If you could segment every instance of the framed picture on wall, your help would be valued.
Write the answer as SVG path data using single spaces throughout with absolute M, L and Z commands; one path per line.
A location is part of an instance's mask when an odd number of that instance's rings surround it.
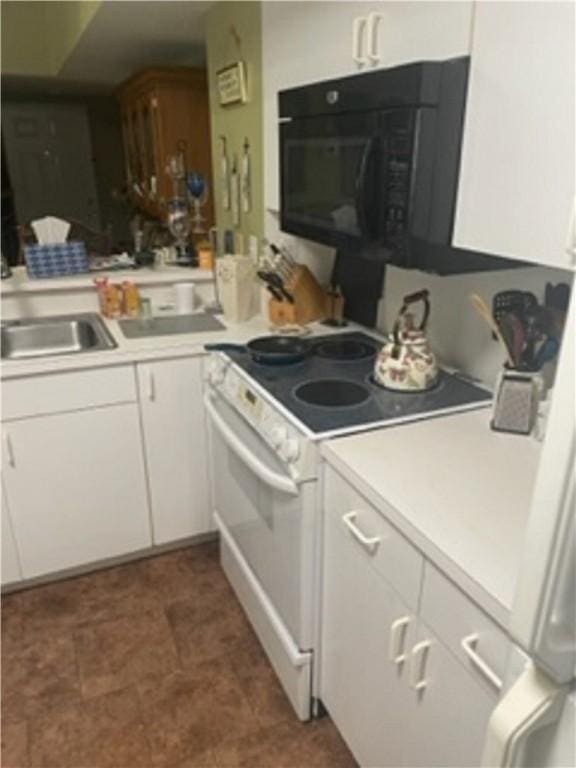
M 244 62 L 238 61 L 216 72 L 217 83 L 220 105 L 225 106 L 247 102 L 246 80 Z

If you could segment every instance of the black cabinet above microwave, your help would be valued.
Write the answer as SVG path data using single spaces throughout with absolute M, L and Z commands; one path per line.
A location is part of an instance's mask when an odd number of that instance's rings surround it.
M 457 191 L 469 63 L 468 56 L 450 60 L 420 62 L 290 89 L 279 93 L 281 230 L 352 252 L 367 248 L 388 263 L 443 272 L 468 270 L 446 268 L 446 250 L 451 248 Z M 482 260 L 497 261 L 476 253 L 476 269 L 489 268 Z M 435 257 L 430 254 L 439 255 L 437 271 Z

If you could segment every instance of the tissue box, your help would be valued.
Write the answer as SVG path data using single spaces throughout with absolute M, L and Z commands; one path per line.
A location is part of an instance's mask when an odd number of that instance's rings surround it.
M 25 246 L 25 258 L 29 276 L 33 278 L 46 278 L 89 272 L 89 261 L 84 241 L 68 241 L 63 243 L 49 244 L 35 244 Z

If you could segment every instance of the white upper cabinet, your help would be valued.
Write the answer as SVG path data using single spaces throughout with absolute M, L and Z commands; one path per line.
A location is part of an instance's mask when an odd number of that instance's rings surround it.
M 407 2 L 403 0 L 399 2 L 384 2 L 366 4 L 371 6 L 366 17 L 365 51 L 367 62 L 362 69 L 394 66 L 421 60 L 440 60 L 468 54 L 470 49 L 470 39 L 473 2 Z M 348 7 L 356 5 L 345 3 Z
M 213 528 L 210 518 L 206 436 L 202 395 L 201 356 L 137 365 L 138 381 L 151 502 L 154 544 L 161 544 L 207 532 Z
M 472 61 L 454 238 L 454 244 L 459 247 L 559 267 L 569 267 L 574 257 L 568 254 L 569 227 L 574 204 L 575 134 L 575 10 L 572 2 L 484 2 L 476 2 L 472 51 Z
M 473 2 L 390 2 L 384 0 L 380 2 L 263 2 L 262 20 L 263 40 L 263 72 L 265 152 L 265 206 L 273 210 L 279 209 L 278 165 L 278 126 L 277 93 L 281 90 L 323 80 L 426 59 L 443 59 L 469 54 Z M 358 65 L 354 56 L 359 54 L 367 63 Z M 355 47 L 356 32 L 359 37 L 359 45 Z M 368 36 L 371 27 L 375 34 Z M 377 24 L 370 24 L 378 16 Z

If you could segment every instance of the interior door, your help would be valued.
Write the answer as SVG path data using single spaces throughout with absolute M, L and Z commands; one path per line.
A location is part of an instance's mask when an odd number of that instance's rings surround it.
M 90 132 L 86 110 L 82 106 L 45 103 L 3 104 L 3 130 L 5 141 L 6 155 L 15 196 L 16 207 L 19 223 L 27 223 L 33 219 L 49 215 L 54 215 L 69 220 L 73 220 L 97 230 L 101 225 L 92 155 Z

